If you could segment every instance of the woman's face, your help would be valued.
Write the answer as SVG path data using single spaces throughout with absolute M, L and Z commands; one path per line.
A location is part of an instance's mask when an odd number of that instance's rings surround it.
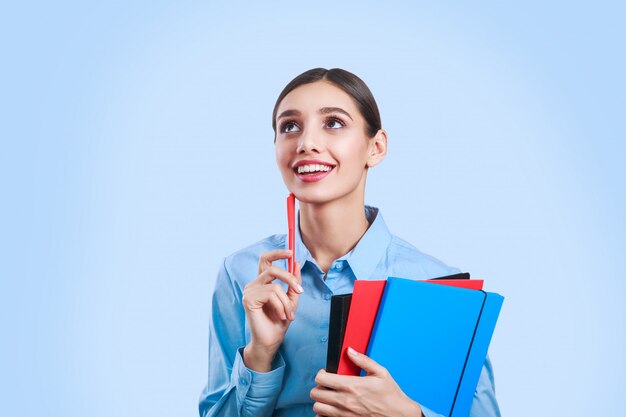
M 277 129 L 275 146 L 277 163 L 286 186 L 303 203 L 323 203 L 350 197 L 363 198 L 368 162 L 372 166 L 370 153 L 374 140 L 366 136 L 366 123 L 352 98 L 341 89 L 326 81 L 319 81 L 300 86 L 289 93 L 279 104 L 276 123 Z

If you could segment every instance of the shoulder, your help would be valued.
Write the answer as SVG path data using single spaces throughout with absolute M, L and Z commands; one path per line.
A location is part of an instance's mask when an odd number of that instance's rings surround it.
M 393 235 L 387 251 L 387 261 L 389 265 L 393 265 L 393 276 L 421 279 L 426 279 L 444 276 L 454 274 L 460 272 L 458 268 L 448 265 L 442 261 L 417 249 L 415 246 L 397 236 Z
M 257 276 L 259 260 L 261 254 L 268 251 L 285 248 L 286 234 L 276 234 L 267 237 L 239 250 L 236 251 L 225 257 L 223 267 L 228 276 L 241 287 L 245 286 L 248 282 L 252 280 Z

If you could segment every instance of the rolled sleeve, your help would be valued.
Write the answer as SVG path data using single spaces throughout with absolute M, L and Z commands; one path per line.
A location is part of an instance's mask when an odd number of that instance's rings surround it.
M 243 361 L 243 347 L 239 347 L 233 366 L 233 371 L 231 384 L 237 388 L 237 397 L 244 406 L 247 399 L 255 399 L 255 402 L 268 401 L 274 403 L 280 392 L 285 374 L 285 362 L 279 352 L 272 363 L 272 369 L 268 372 L 256 372 L 246 366 Z

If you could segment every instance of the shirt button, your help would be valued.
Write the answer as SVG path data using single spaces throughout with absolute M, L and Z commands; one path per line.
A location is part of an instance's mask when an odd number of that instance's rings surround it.
M 244 386 L 246 386 L 248 384 L 247 380 L 243 377 L 242 376 L 239 380 L 240 384 Z
M 333 267 L 334 270 L 339 271 L 343 270 L 344 267 L 343 262 L 338 261 L 338 262 L 335 263 Z
M 320 338 L 320 341 L 323 343 L 327 342 L 328 338 L 327 336 L 324 336 Z
M 324 297 L 325 300 L 330 300 L 332 296 L 331 294 L 325 294 Z

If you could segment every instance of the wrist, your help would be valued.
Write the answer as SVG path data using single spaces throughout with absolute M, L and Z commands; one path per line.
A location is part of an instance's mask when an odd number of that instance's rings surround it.
M 424 417 L 424 415 L 420 406 L 418 403 L 412 400 L 408 397 L 407 398 L 407 402 L 405 407 L 403 407 L 403 412 L 401 415 L 404 417 Z
M 254 371 L 259 372 L 267 372 L 271 371 L 272 362 L 276 353 L 277 349 L 263 347 L 257 346 L 252 342 L 244 347 L 243 354 L 243 358 L 245 366 Z

